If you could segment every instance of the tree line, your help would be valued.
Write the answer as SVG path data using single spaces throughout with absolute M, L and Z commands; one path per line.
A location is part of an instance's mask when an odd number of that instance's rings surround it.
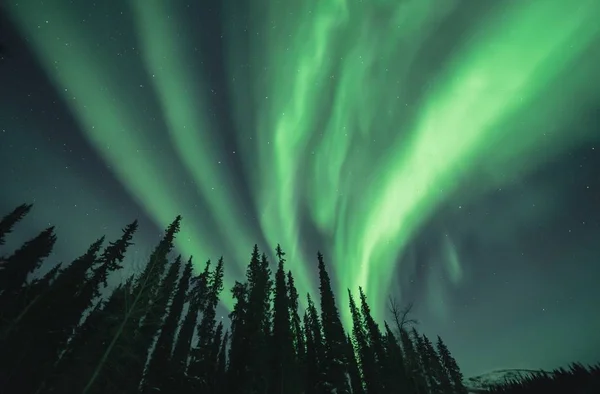
M 543 371 L 531 374 L 527 376 L 501 383 L 488 389 L 485 393 L 494 394 L 526 394 L 533 393 L 556 394 L 593 394 L 600 393 L 600 363 L 593 366 L 585 366 L 580 363 L 572 363 L 569 368 L 558 368 L 549 372 Z
M 112 289 L 107 289 L 108 278 L 130 265 L 126 256 L 139 225 L 136 220 L 123 228 L 121 238 L 107 242 L 103 236 L 91 244 L 85 253 L 70 263 L 57 265 L 41 276 L 39 269 L 51 254 L 57 238 L 54 227 L 48 227 L 10 254 L 0 258 L 0 393 L 31 394 L 129 394 L 133 393 L 286 394 L 467 394 L 460 368 L 441 338 L 431 339 L 417 331 L 408 316 L 409 309 L 401 310 L 395 302 L 390 303 L 392 320 L 379 325 L 373 318 L 367 299 L 361 288 L 356 295 L 348 289 L 352 328 L 348 333 L 343 327 L 323 255 L 318 252 L 319 301 L 306 294 L 307 307 L 303 311 L 292 272 L 286 269 L 285 253 L 279 245 L 275 250 L 277 268 L 273 275 L 268 257 L 255 245 L 250 255 L 245 281 L 237 281 L 230 290 L 234 301 L 227 325 L 215 316 L 223 288 L 224 260 L 207 261 L 198 272 L 194 272 L 192 257 L 171 256 L 182 218 L 178 216 L 167 228 L 140 273 L 133 273 Z M 32 205 L 22 204 L 0 220 L 0 247 L 17 223 L 32 210 Z

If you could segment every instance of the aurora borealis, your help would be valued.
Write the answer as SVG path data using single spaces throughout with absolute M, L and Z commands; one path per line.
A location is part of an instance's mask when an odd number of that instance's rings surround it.
M 345 314 L 345 289 L 363 287 L 378 318 L 383 319 L 389 293 L 404 302 L 414 301 L 423 331 L 443 335 L 467 375 L 501 367 L 546 368 L 574 360 L 594 361 L 600 352 L 600 285 L 600 104 L 600 5 L 599 1 L 317 0 L 290 1 L 252 0 L 186 2 L 149 0 L 82 2 L 27 0 L 2 4 L 6 24 L 0 32 L 9 50 L 0 63 L 0 145 L 3 213 L 23 202 L 35 202 L 34 212 L 17 235 L 25 239 L 49 223 L 56 224 L 59 237 L 56 261 L 73 259 L 105 230 L 109 237 L 134 218 L 141 219 L 136 252 L 143 257 L 177 213 L 184 217 L 177 248 L 201 267 L 206 259 L 225 255 L 227 289 L 242 275 L 254 242 L 264 249 L 281 243 L 301 291 L 316 294 L 316 250 L 324 252 Z M 224 311 L 231 307 L 230 293 L 223 292 Z

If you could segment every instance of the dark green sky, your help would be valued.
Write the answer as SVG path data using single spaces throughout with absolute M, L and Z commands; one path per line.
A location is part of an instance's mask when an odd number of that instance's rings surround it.
M 35 210 L 12 239 L 15 244 L 52 222 L 61 236 L 52 263 L 73 258 L 102 233 L 114 237 L 125 224 L 138 217 L 142 227 L 132 259 L 142 260 L 167 224 L 179 213 L 185 218 L 178 246 L 185 255 L 193 254 L 198 264 L 223 254 L 227 263 L 226 287 L 240 278 L 254 242 L 267 249 L 281 242 L 301 290 L 315 293 L 316 250 L 326 253 L 341 304 L 347 304 L 345 288 L 364 287 L 376 314 L 383 320 L 387 294 L 415 303 L 415 314 L 427 334 L 443 336 L 468 376 L 497 368 L 547 368 L 571 361 L 595 362 L 600 351 L 600 242 L 600 77 L 600 30 L 598 1 L 563 1 L 353 0 L 160 2 L 152 0 L 81 2 L 31 0 L 3 4 L 2 43 L 6 50 L 0 62 L 0 178 L 4 187 L 0 202 L 2 213 L 23 202 L 35 202 Z M 223 315 L 231 305 L 231 296 L 225 291 Z

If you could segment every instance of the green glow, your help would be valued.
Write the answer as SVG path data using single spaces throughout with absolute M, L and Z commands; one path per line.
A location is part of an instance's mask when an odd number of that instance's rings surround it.
M 198 71 L 189 65 L 194 63 L 185 48 L 185 38 L 179 33 L 177 19 L 165 3 L 155 2 L 151 8 L 145 1 L 138 0 L 132 2 L 144 59 L 167 121 L 169 134 L 179 156 L 188 170 L 199 192 L 217 218 L 221 237 L 226 237 L 228 250 L 234 250 L 233 256 L 235 260 L 244 262 L 252 247 L 257 241 L 248 234 L 248 225 L 239 225 L 243 218 L 232 192 L 235 188 L 230 179 L 224 159 L 216 157 L 217 145 L 214 140 L 218 134 L 216 129 L 205 112 L 207 108 L 204 97 L 200 94 L 203 84 Z M 243 271 L 239 270 L 235 272 L 227 271 L 225 280 L 226 288 L 233 286 L 232 274 L 238 275 Z M 241 263 L 239 268 L 244 268 Z
M 463 278 L 463 272 L 461 263 L 459 255 L 453 242 L 448 238 L 450 237 L 445 237 L 443 246 L 445 250 L 446 269 L 448 273 L 450 280 L 454 285 L 458 285 Z
M 132 95 L 117 84 L 115 79 L 105 71 L 108 67 L 99 51 L 91 50 L 85 31 L 78 31 L 76 21 L 63 7 L 25 3 L 17 6 L 11 3 L 10 7 L 13 17 L 31 44 L 52 81 L 75 115 L 86 136 L 115 173 L 123 185 L 160 226 L 165 227 L 178 213 L 185 217 L 193 217 L 189 210 L 194 205 L 194 201 L 174 192 L 177 188 L 160 164 L 169 162 L 160 150 L 149 146 L 149 139 L 143 137 L 146 129 L 152 127 L 137 114 L 135 102 L 125 98 Z M 183 220 L 181 234 L 186 234 L 178 238 L 178 245 L 185 254 L 197 256 L 196 262 L 201 265 L 207 256 L 217 256 L 206 235 L 211 233 L 198 222 Z M 63 23 L 46 24 L 45 19 L 49 12 L 60 14 Z M 226 305 L 231 306 L 231 297 L 227 292 L 223 300 Z
M 341 305 L 346 303 L 346 288 L 363 287 L 377 319 L 382 317 L 385 299 L 395 276 L 397 258 L 441 204 L 459 194 L 466 200 L 526 174 L 542 161 L 581 141 L 582 133 L 562 129 L 576 114 L 574 96 L 598 95 L 597 63 L 582 56 L 598 41 L 600 4 L 595 0 L 498 2 L 489 13 L 467 31 L 457 47 L 445 48 L 452 54 L 449 61 L 425 67 L 440 71 L 420 81 L 430 46 L 443 45 L 433 39 L 445 19 L 468 2 L 430 0 L 380 1 L 310 0 L 296 2 L 256 0 L 247 21 L 235 13 L 238 2 L 226 1 L 225 41 L 228 46 L 228 73 L 239 146 L 260 227 L 270 246 L 280 243 L 288 256 L 300 293 L 317 293 L 314 278 L 316 265 L 314 248 L 321 248 L 337 273 L 333 277 Z M 126 85 L 129 75 L 122 76 L 103 51 L 93 46 L 95 30 L 82 29 L 66 5 L 10 4 L 6 6 L 80 124 L 83 132 L 133 197 L 159 225 L 164 226 L 180 213 L 184 218 L 180 246 L 183 253 L 195 255 L 198 262 L 227 250 L 236 268 L 245 266 L 256 228 L 240 213 L 234 176 L 225 167 L 216 122 L 211 121 L 204 71 L 195 64 L 189 37 L 178 27 L 184 22 L 164 3 L 136 0 L 130 3 L 143 65 L 152 89 Z M 177 179 L 165 169 L 173 157 L 153 146 L 146 132 L 163 133 L 162 126 L 150 122 L 135 98 L 154 93 L 162 110 L 169 142 L 197 189 L 197 196 L 179 192 Z M 459 258 L 450 239 L 445 245 L 451 280 L 459 286 L 462 276 Z M 304 223 L 313 222 L 321 245 L 306 245 Z M 194 206 L 205 204 L 210 213 L 206 223 L 198 220 Z M 241 273 L 227 268 L 226 287 Z M 232 306 L 228 291 L 224 292 L 226 307 Z M 341 308 L 346 322 L 350 321 L 347 308 Z M 443 294 L 433 284 L 432 294 Z M 442 316 L 444 304 L 435 304 Z M 478 179 L 477 189 L 468 181 Z M 221 227 L 213 230 L 212 219 Z
M 502 123 L 522 114 L 537 99 L 545 86 L 561 76 L 560 85 L 568 85 L 587 79 L 589 75 L 570 76 L 568 67 L 596 36 L 599 28 L 592 21 L 599 8 L 597 2 L 587 1 L 575 8 L 565 2 L 537 2 L 515 3 L 504 13 L 494 14 L 493 18 L 482 23 L 481 33 L 459 51 L 435 90 L 426 99 L 418 116 L 409 142 L 400 139 L 381 168 L 387 170 L 371 189 L 377 191 L 364 210 L 363 224 L 345 245 L 357 245 L 351 250 L 348 246 L 343 252 L 346 256 L 358 255 L 360 260 L 356 262 L 355 286 L 362 285 L 372 292 L 387 288 L 391 279 L 389 263 L 444 197 L 455 191 L 478 163 L 500 154 L 505 160 L 502 164 L 505 172 L 511 173 L 528 165 L 529 155 L 512 155 L 535 148 L 533 138 L 521 139 L 521 128 L 502 128 Z M 495 141 L 509 139 L 510 144 L 496 145 Z M 571 137 L 565 133 L 553 137 L 567 139 Z M 561 122 L 560 116 L 553 118 L 548 114 L 552 122 Z M 542 131 L 531 130 L 530 133 L 541 135 Z M 545 26 L 556 26 L 548 32 Z M 383 301 L 383 294 L 377 294 L 379 300 Z
M 362 286 L 373 303 L 375 314 L 381 316 L 397 256 L 441 202 L 458 191 L 462 183 L 486 168 L 503 168 L 501 177 L 496 170 L 482 190 L 523 174 L 548 155 L 537 151 L 541 143 L 554 154 L 570 145 L 573 135 L 546 132 L 565 121 L 567 116 L 549 111 L 565 102 L 564 97 L 546 97 L 547 87 L 559 84 L 564 90 L 575 91 L 594 74 L 571 75 L 569 69 L 597 37 L 598 29 L 592 20 L 599 6 L 593 1 L 581 2 L 576 8 L 566 2 L 521 2 L 503 3 L 470 32 L 469 39 L 455 53 L 414 111 L 415 102 L 407 102 L 411 66 L 436 24 L 457 6 L 457 2 L 403 2 L 366 2 L 316 1 L 299 4 L 293 11 L 276 2 L 269 3 L 268 16 L 256 15 L 253 50 L 261 55 L 254 65 L 259 118 L 256 128 L 261 159 L 261 185 L 256 202 L 262 215 L 262 228 L 269 240 L 277 239 L 289 247 L 298 244 L 298 200 L 309 206 L 314 223 L 325 235 L 333 238 L 338 290 Z M 231 59 L 236 59 L 236 43 L 232 41 Z M 523 128 L 537 122 L 534 131 Z M 547 113 L 540 125 L 540 113 Z

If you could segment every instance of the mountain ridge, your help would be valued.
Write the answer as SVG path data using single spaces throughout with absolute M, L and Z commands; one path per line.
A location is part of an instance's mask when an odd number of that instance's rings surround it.
M 483 393 L 489 388 L 508 382 L 508 381 L 520 379 L 532 375 L 545 373 L 547 374 L 552 372 L 541 370 L 510 368 L 508 369 L 498 369 L 475 376 L 470 377 L 463 380 L 465 386 L 470 393 Z

